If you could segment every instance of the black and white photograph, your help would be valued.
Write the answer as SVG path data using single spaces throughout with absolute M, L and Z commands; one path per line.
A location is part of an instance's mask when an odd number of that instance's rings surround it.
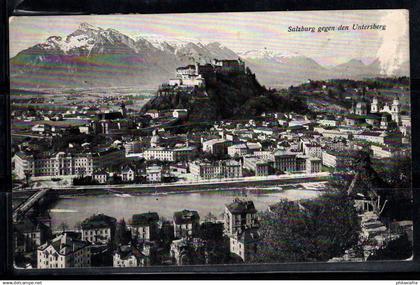
M 265 264 L 318 262 L 330 263 L 413 260 L 413 222 L 410 87 L 409 10 L 386 10 L 356 10 L 104 15 L 16 16 L 9 19 L 11 145 L 13 189 L 12 196 L 13 265 L 15 269 L 57 269 L 102 267 L 125 268 L 201 265 Z

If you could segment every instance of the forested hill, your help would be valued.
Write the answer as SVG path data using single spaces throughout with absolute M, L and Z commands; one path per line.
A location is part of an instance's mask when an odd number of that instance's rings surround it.
M 285 112 L 290 111 L 301 113 L 306 112 L 307 106 L 296 98 L 288 98 L 278 95 L 276 91 L 268 90 L 258 82 L 255 76 L 249 68 L 245 73 L 235 73 L 227 74 L 215 73 L 205 76 L 205 88 L 197 88 L 193 92 L 179 91 L 171 95 L 159 96 L 157 95 L 153 98 L 143 107 L 143 111 L 154 109 L 159 110 L 165 110 L 179 108 L 189 109 L 189 121 L 207 121 L 212 120 L 248 118 L 259 115 L 264 112 L 277 111 Z

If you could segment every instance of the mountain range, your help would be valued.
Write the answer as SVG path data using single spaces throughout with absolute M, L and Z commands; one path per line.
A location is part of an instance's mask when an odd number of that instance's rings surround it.
M 204 44 L 194 40 L 169 40 L 158 37 L 142 36 L 134 39 L 113 29 L 103 29 L 83 22 L 75 31 L 65 37 L 51 36 L 45 41 L 22 51 L 12 58 L 10 62 L 12 88 L 35 88 L 82 87 L 135 86 L 146 88 L 153 88 L 173 77 L 177 67 L 195 62 L 208 62 L 214 58 L 223 59 L 233 59 L 242 58 L 261 84 L 271 87 L 286 87 L 294 84 L 298 84 L 309 79 L 316 80 L 337 78 L 360 79 L 367 77 L 386 76 L 381 73 L 380 63 L 378 59 L 367 65 L 360 60 L 354 59 L 334 67 L 325 67 L 308 57 L 295 53 L 279 53 L 266 49 L 254 50 L 238 53 L 217 42 L 213 42 Z M 401 65 L 394 75 L 399 76 L 408 74 L 408 62 Z

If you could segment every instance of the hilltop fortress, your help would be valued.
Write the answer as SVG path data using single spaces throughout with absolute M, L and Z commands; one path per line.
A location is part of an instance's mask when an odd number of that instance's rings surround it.
M 217 59 L 213 59 L 211 63 L 202 64 L 196 63 L 193 65 L 188 65 L 184 67 L 180 67 L 176 69 L 176 78 L 169 80 L 168 85 L 171 86 L 185 87 L 189 88 L 194 87 L 203 87 L 205 83 L 204 77 L 207 75 L 217 73 L 227 74 L 234 73 L 245 73 L 245 63 L 239 58 L 236 60 L 230 60 L 226 59 L 222 60 Z

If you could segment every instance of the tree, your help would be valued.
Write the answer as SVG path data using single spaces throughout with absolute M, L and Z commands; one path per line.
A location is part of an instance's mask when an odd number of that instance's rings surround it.
M 385 247 L 375 251 L 372 255 L 368 257 L 368 260 L 400 260 L 407 259 L 411 257 L 413 253 L 412 248 L 412 244 L 409 240 L 406 234 L 405 234 L 400 237 L 396 239 L 389 242 Z
M 260 233 L 261 239 L 257 247 L 257 254 L 250 259 L 250 263 L 259 262 L 291 262 L 314 261 L 326 261 L 333 257 L 339 256 L 343 254 L 345 250 L 357 244 L 360 227 L 356 211 L 351 201 L 344 193 L 340 192 L 332 193 L 323 194 L 320 198 L 311 201 L 299 202 L 283 201 L 271 207 L 270 211 L 263 212 L 260 217 Z
M 205 216 L 204 221 L 209 222 L 215 222 L 217 221 L 217 217 L 210 212 Z
M 115 239 L 114 243 L 116 246 L 120 245 L 124 245 L 128 244 L 131 240 L 131 232 L 128 230 L 124 219 L 122 219 L 117 223 L 116 228 Z

